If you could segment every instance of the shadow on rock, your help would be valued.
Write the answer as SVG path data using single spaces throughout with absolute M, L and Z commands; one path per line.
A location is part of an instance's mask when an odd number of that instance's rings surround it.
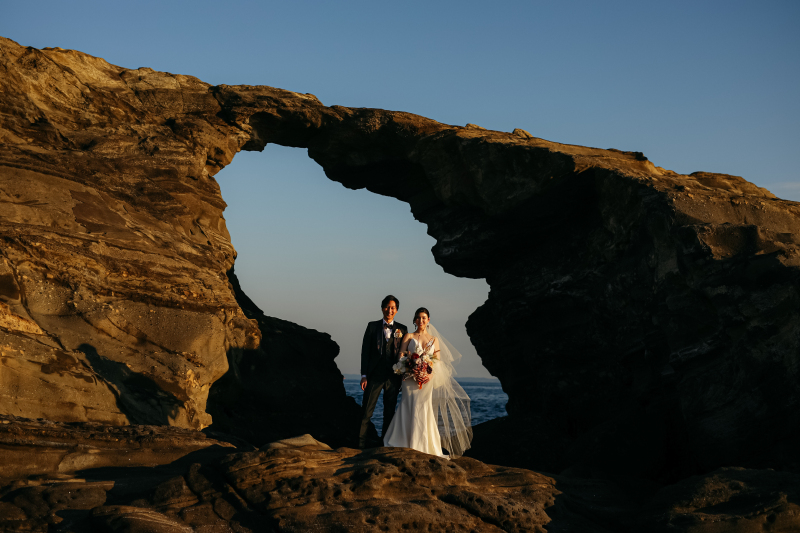
M 170 420 L 174 418 L 183 404 L 175 396 L 161 388 L 156 382 L 144 375 L 131 370 L 123 363 L 113 361 L 100 355 L 94 346 L 84 343 L 79 346 L 78 350 L 84 353 L 94 372 L 101 377 L 109 384 L 109 388 L 115 393 L 120 411 L 125 414 L 132 423 L 145 424 L 170 425 Z
M 261 343 L 256 349 L 236 349 L 228 352 L 229 371 L 211 386 L 206 410 L 213 416 L 212 430 L 235 435 L 257 445 L 307 433 L 334 446 L 355 445 L 360 421 L 360 406 L 344 391 L 343 378 L 334 360 L 339 351 L 338 345 L 328 335 L 282 320 L 267 316 L 244 294 L 233 269 L 227 274 L 238 302 L 248 319 L 257 321 L 261 334 Z

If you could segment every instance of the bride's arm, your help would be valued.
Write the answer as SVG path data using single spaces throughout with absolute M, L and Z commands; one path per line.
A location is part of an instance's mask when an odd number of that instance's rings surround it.
M 440 351 L 438 338 L 434 338 L 434 351 L 433 358 L 438 359 L 440 359 Z
M 398 354 L 398 358 L 404 354 L 405 353 L 407 353 L 407 350 L 409 342 L 412 337 L 411 333 L 407 333 L 403 338 Z

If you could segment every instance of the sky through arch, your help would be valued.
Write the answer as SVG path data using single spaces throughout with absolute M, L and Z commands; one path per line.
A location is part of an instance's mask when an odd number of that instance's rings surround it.
M 359 358 L 362 335 L 368 321 L 380 319 L 380 301 L 386 294 L 393 293 L 402 302 L 397 320 L 411 328 L 414 309 L 424 305 L 430 310 L 433 324 L 463 353 L 464 358 L 457 370 L 462 377 L 489 377 L 466 333 L 465 324 L 468 316 L 487 299 L 488 286 L 484 280 L 457 278 L 444 272 L 435 262 L 430 250 L 436 241 L 426 233 L 426 226 L 414 219 L 407 203 L 362 190 L 354 191 L 328 179 L 320 166 L 308 157 L 306 150 L 269 144 L 263 152 L 241 152 L 216 177 L 228 207 L 224 214 L 233 244 L 238 253 L 235 269 L 244 291 L 267 314 L 330 334 L 342 349 L 336 363 L 344 374 L 359 374 Z

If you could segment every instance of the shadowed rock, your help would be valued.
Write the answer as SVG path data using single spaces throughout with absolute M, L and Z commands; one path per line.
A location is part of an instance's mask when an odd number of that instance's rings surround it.
M 360 407 L 353 398 L 342 395 L 342 377 L 334 361 L 339 352 L 339 346 L 328 336 L 281 319 L 266 316 L 243 292 L 232 269 L 228 276 L 236 298 L 247 318 L 257 321 L 263 339 L 257 348 L 240 350 L 229 355 L 230 371 L 212 386 L 209 396 L 208 411 L 213 417 L 212 429 L 235 435 L 257 445 L 293 436 L 307 431 L 335 446 L 356 446 L 356 439 L 361 420 Z M 377 440 L 375 429 L 370 425 L 370 438 Z
M 556 470 L 583 475 L 623 474 L 667 481 L 720 466 L 745 462 L 783 442 L 797 440 L 800 427 L 800 328 L 800 203 L 783 200 L 737 176 L 699 172 L 684 176 L 653 165 L 643 154 L 559 144 L 520 134 L 450 126 L 407 113 L 324 106 L 304 95 L 290 95 L 270 88 L 220 86 L 212 89 L 224 108 L 223 115 L 251 136 L 244 149 L 260 149 L 266 142 L 305 147 L 332 180 L 404 200 L 437 240 L 432 253 L 445 271 L 460 276 L 485 278 L 491 287 L 488 301 L 471 316 L 466 327 L 486 367 L 500 379 L 509 397 L 510 428 L 545 429 L 563 442 L 558 457 L 548 459 Z M 515 438 L 521 431 L 486 433 L 477 428 L 476 450 L 484 438 L 496 440 L 480 458 L 505 463 L 507 454 L 527 455 L 531 466 L 547 448 L 534 448 L 531 439 Z
M 0 470 L 0 528 L 4 531 L 109 531 L 146 532 L 223 531 L 254 532 L 348 531 L 357 532 L 400 531 L 558 532 L 615 533 L 647 531 L 702 532 L 794 531 L 800 526 L 800 479 L 797 474 L 729 468 L 663 488 L 643 483 L 633 485 L 539 474 L 528 470 L 487 465 L 468 457 L 450 461 L 404 448 L 334 449 L 306 435 L 271 443 L 258 449 L 238 448 L 195 431 L 171 427 L 135 426 L 120 428 L 83 423 L 64 424 L 0 417 L 0 447 L 13 443 L 18 452 L 52 456 L 68 449 L 71 462 L 30 462 L 24 471 Z

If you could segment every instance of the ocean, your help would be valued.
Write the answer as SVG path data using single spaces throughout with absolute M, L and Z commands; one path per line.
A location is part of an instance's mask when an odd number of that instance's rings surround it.
M 498 380 L 461 378 L 458 381 L 470 397 L 471 403 L 472 424 L 475 425 L 502 416 L 506 416 L 506 404 L 508 400 L 507 394 L 503 390 Z M 360 388 L 360 378 L 356 377 L 346 376 L 344 382 L 346 393 L 355 399 L 360 406 L 363 394 Z M 382 434 L 383 404 L 383 394 L 380 395 L 372 420 L 379 434 Z M 402 402 L 402 392 L 398 400 Z

